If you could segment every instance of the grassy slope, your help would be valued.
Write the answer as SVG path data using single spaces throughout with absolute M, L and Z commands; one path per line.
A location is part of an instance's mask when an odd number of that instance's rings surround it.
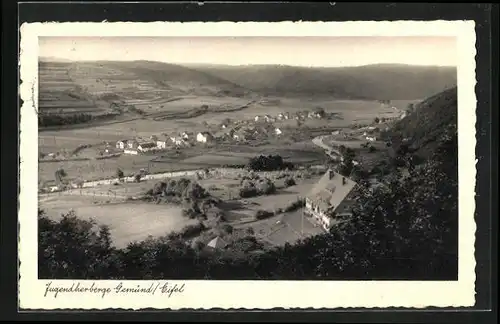
M 46 59 L 39 62 L 40 81 L 39 85 L 40 107 L 42 111 L 58 112 L 61 107 L 66 113 L 83 107 L 96 107 L 96 100 L 102 111 L 109 109 L 109 103 L 113 101 L 133 102 L 137 100 L 144 100 L 148 102 L 162 102 L 180 96 L 229 96 L 242 97 L 250 94 L 246 89 L 218 77 L 177 65 L 155 62 L 144 61 L 124 62 L 62 62 L 48 61 Z
M 457 88 L 454 87 L 437 94 L 423 101 L 416 107 L 416 111 L 397 123 L 393 128 L 391 132 L 396 139 L 404 137 L 412 137 L 412 145 L 420 155 L 428 157 L 434 152 L 438 145 L 438 140 L 444 133 L 448 127 L 457 127 Z
M 213 66 L 195 66 L 197 70 L 215 75 L 252 90 L 273 95 L 323 95 L 341 98 L 406 100 L 421 99 L 455 85 L 456 81 L 456 69 L 452 67 L 432 67 L 391 64 L 380 64 L 357 67 L 327 68 L 313 68 L 282 66 L 239 66 L 235 67 Z

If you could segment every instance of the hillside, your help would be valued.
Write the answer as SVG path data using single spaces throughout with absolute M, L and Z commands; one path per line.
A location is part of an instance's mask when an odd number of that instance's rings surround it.
M 420 99 L 428 97 L 435 93 L 456 85 L 456 67 L 437 67 L 415 66 L 392 64 L 379 64 L 355 67 L 329 68 L 313 68 L 271 65 L 247 66 L 221 66 L 209 65 L 205 66 L 197 65 L 192 67 L 196 69 L 219 77 L 254 91 L 271 95 L 328 96 L 346 99 L 409 100 Z
M 457 123 L 457 88 L 455 87 L 439 93 L 423 101 L 415 107 L 414 112 L 394 125 L 390 134 L 396 142 L 404 138 L 410 138 L 412 148 L 416 150 L 421 156 L 427 157 L 434 153 L 439 145 L 439 141 L 450 131 L 456 135 Z
M 98 114 L 111 110 L 109 105 L 113 102 L 119 102 L 130 105 L 152 105 L 159 106 L 183 96 L 242 97 L 251 94 L 242 87 L 220 78 L 184 67 L 172 64 L 145 61 L 123 62 L 72 62 L 54 61 L 49 58 L 44 58 L 39 61 L 39 102 L 41 111 L 63 114 L 85 113 Z

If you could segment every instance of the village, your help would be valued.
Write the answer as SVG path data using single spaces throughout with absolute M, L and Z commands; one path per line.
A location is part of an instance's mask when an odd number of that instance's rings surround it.
M 214 211 L 203 211 L 205 215 L 225 214 L 224 226 L 233 228 L 231 235 L 222 233 L 219 229 L 221 225 L 213 225 L 214 218 L 210 217 L 201 223 L 204 230 L 199 234 L 189 238 L 186 242 L 200 244 L 211 249 L 224 249 L 230 245 L 240 233 L 251 229 L 254 237 L 264 244 L 281 245 L 287 242 L 292 243 L 308 236 L 328 232 L 333 226 L 349 217 L 350 207 L 356 200 L 357 182 L 348 176 L 340 174 L 336 168 L 321 166 L 314 168 L 299 165 L 293 170 L 282 170 L 261 172 L 257 170 L 222 168 L 208 168 L 196 170 L 151 174 L 143 169 L 135 175 L 112 179 L 93 181 L 82 181 L 64 186 L 59 185 L 51 188 L 48 192 L 57 192 L 66 191 L 66 195 L 91 195 L 97 201 L 96 195 L 111 198 L 123 197 L 131 203 L 144 199 L 144 193 L 154 180 L 163 183 L 185 179 L 195 179 L 213 197 L 220 199 L 223 206 L 235 204 L 240 207 Z M 294 115 L 287 113 L 280 113 L 276 116 L 265 115 L 246 120 L 233 121 L 227 118 L 218 125 L 200 127 L 198 131 L 194 130 L 153 135 L 147 138 L 134 137 L 117 141 L 114 146 L 110 143 L 106 146 L 105 153 L 135 156 L 140 155 L 157 155 L 163 151 L 173 150 L 177 151 L 198 146 L 205 147 L 216 146 L 224 143 L 245 144 L 252 140 L 261 141 L 268 138 L 285 136 L 288 128 L 278 125 L 280 121 L 299 121 L 328 119 L 332 116 L 319 109 L 313 112 L 300 112 Z M 389 123 L 400 118 L 376 118 L 368 125 L 354 125 L 349 128 L 339 129 L 313 139 L 313 143 L 320 147 L 333 163 L 339 165 L 345 162 L 340 147 L 366 149 L 375 145 L 384 146 L 377 138 L 377 134 L 387 128 Z M 244 178 L 259 179 L 250 181 L 250 186 L 259 186 L 261 181 L 267 181 L 275 189 L 249 198 L 239 192 L 249 185 L 242 182 Z M 356 158 L 351 161 L 356 167 L 363 161 Z
M 134 155 L 174 148 L 190 147 L 199 144 L 212 145 L 218 143 L 245 143 L 254 140 L 262 140 L 271 137 L 281 137 L 287 129 L 294 128 L 294 129 L 307 119 L 315 119 L 319 120 L 333 118 L 335 114 L 327 114 L 323 109 L 319 108 L 314 111 L 302 111 L 295 114 L 285 113 L 280 113 L 276 116 L 266 115 L 261 116 L 257 115 L 252 120 L 232 120 L 228 118 L 218 125 L 205 125 L 204 129 L 197 132 L 192 130 L 180 132 L 168 133 L 164 133 L 157 135 L 152 135 L 148 138 L 137 138 L 123 139 L 116 142 L 116 149 L 120 150 L 125 154 L 129 154 Z M 348 133 L 342 132 L 343 138 L 353 137 L 370 142 L 378 141 L 375 134 L 380 132 L 385 124 L 384 130 L 388 129 L 387 123 L 404 118 L 407 112 L 403 112 L 399 117 L 384 117 L 375 119 L 372 126 L 359 126 Z M 289 123 L 285 124 L 281 127 L 274 124 L 291 120 L 295 120 L 295 125 Z M 335 130 L 331 135 L 340 135 L 342 130 Z M 109 146 L 106 153 L 110 153 Z

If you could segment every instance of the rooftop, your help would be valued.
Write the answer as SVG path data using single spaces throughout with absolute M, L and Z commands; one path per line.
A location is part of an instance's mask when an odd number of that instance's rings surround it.
M 335 210 L 356 186 L 358 184 L 350 179 L 332 170 L 327 170 L 327 172 L 325 173 L 307 196 L 311 200 L 317 204 L 323 211 L 333 206 L 333 212 Z

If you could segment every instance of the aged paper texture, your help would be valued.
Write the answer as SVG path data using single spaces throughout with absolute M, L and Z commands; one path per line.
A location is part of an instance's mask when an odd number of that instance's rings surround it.
M 21 309 L 128 309 L 139 310 L 145 308 L 170 309 L 202 309 L 343 308 L 405 307 L 412 308 L 473 306 L 475 302 L 475 268 L 474 247 L 476 226 L 474 220 L 475 200 L 474 185 L 476 176 L 475 143 L 476 100 L 475 91 L 475 34 L 473 21 L 398 21 L 386 22 L 355 21 L 349 22 L 314 22 L 244 23 L 222 22 L 173 23 L 165 22 L 139 23 L 132 22 L 110 23 L 26 23 L 21 26 L 20 53 L 20 96 L 22 100 L 20 138 L 19 259 L 19 305 Z M 60 147 L 65 140 L 54 129 L 43 133 L 44 143 L 39 136 L 39 115 L 48 110 L 67 116 L 65 103 L 74 101 L 76 95 L 67 92 L 72 86 L 61 85 L 65 79 L 78 80 L 81 92 L 89 91 L 113 73 L 111 67 L 88 82 L 88 77 L 97 67 L 88 68 L 85 64 L 62 73 L 53 68 L 40 74 L 39 58 L 49 56 L 62 57 L 59 62 L 76 61 L 119 61 L 139 61 L 142 53 L 150 52 L 141 60 L 152 61 L 164 57 L 164 62 L 176 63 L 184 57 L 192 65 L 198 62 L 189 53 L 195 51 L 193 41 L 170 47 L 157 46 L 137 51 L 120 42 L 100 47 L 108 39 L 131 38 L 141 47 L 138 39 L 163 38 L 205 38 L 198 52 L 199 63 L 228 64 L 234 66 L 245 64 L 261 64 L 307 65 L 307 49 L 298 45 L 294 51 L 287 46 L 262 48 L 260 52 L 252 48 L 260 39 L 293 37 L 298 38 L 413 38 L 438 37 L 454 39 L 456 58 L 451 64 L 456 66 L 458 149 L 458 280 L 327 280 L 273 280 L 278 278 L 265 278 L 261 280 L 218 280 L 190 277 L 184 280 L 167 277 L 141 280 L 59 279 L 39 279 L 39 254 L 48 255 L 66 247 L 58 246 L 40 252 L 38 239 L 37 210 L 41 204 L 40 183 L 44 181 L 42 172 L 51 165 L 64 166 L 65 172 L 56 171 L 56 178 L 75 176 L 66 157 L 61 157 L 59 162 L 39 162 L 41 153 L 53 156 L 56 149 L 42 151 L 42 146 L 53 140 L 53 147 Z M 365 53 L 353 40 L 351 53 L 347 47 L 330 52 L 318 41 L 303 46 L 317 46 L 316 63 L 326 62 L 351 58 L 350 66 L 370 64 L 369 60 L 363 61 L 375 52 L 367 48 Z M 151 84 L 129 77 L 131 90 L 121 89 L 120 95 L 126 99 L 126 92 L 145 93 Z M 147 144 L 132 150 L 116 153 L 119 159 L 142 159 L 141 151 L 146 151 Z M 398 46 L 386 45 L 385 58 L 379 62 L 389 64 L 400 56 Z M 91 115 L 106 99 L 94 92 L 93 104 L 81 104 Z M 51 76 L 50 87 L 59 82 L 60 88 L 42 93 L 39 82 L 46 75 Z M 85 208 L 69 204 L 69 195 L 53 193 L 60 203 L 67 202 L 70 209 L 83 213 Z M 224 38 L 237 39 L 248 37 L 238 45 L 215 45 Z M 101 142 L 112 127 L 108 125 L 96 129 Z M 185 77 L 178 75 L 164 88 L 170 91 Z M 72 142 L 65 150 L 73 150 L 86 143 L 83 139 Z M 191 91 L 211 91 L 201 80 Z M 195 141 L 206 145 L 208 135 L 200 131 Z M 164 115 L 156 115 L 155 125 L 170 123 Z M 100 158 L 81 158 L 84 169 Z M 226 242 L 214 239 L 207 246 L 217 248 Z M 274 128 L 275 135 L 286 136 L 287 128 Z M 132 105 L 145 110 L 154 108 L 140 106 L 143 99 L 137 98 Z M 74 42 L 74 47 L 59 45 L 57 38 L 64 38 L 65 45 Z M 72 266 L 74 260 L 56 266 L 65 269 Z M 131 128 L 119 134 L 125 136 L 139 131 Z M 82 51 L 82 39 L 87 39 L 87 52 Z M 426 56 L 415 50 L 415 61 Z M 51 192 L 43 194 L 44 201 L 52 199 Z M 116 167 L 111 163 L 111 175 L 102 178 L 107 179 L 114 174 Z M 259 78 L 253 74 L 248 73 L 249 82 Z M 75 127 L 74 134 L 84 134 L 84 130 Z M 439 44 L 429 45 L 428 51 L 436 50 Z M 120 87 L 111 80 L 107 88 Z M 186 118 L 174 125 L 187 125 Z M 245 50 L 254 61 L 245 59 Z M 52 96 L 60 96 L 45 106 Z M 161 90 L 155 89 L 155 95 L 161 97 Z M 210 100 L 204 109 L 212 109 Z M 130 241 L 143 239 L 130 236 Z M 51 45 L 50 53 L 43 47 Z M 91 177 L 90 171 L 81 171 Z M 137 222 L 129 227 L 141 226 Z M 313 76 L 309 84 L 316 82 Z M 56 213 L 68 212 L 58 209 Z M 110 141 L 119 140 L 111 136 Z M 152 187 L 153 183 L 143 182 Z

